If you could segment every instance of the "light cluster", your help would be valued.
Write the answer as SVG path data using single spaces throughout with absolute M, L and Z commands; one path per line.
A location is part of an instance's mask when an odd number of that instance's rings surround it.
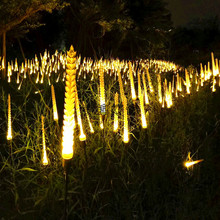
M 133 108 L 138 109 L 140 121 L 142 128 L 146 129 L 148 126 L 148 110 L 153 98 L 161 105 L 161 108 L 171 108 L 178 97 L 184 97 L 191 94 L 193 86 L 198 91 L 208 81 L 211 85 L 212 92 L 216 91 L 217 80 L 220 86 L 220 76 L 219 63 L 218 59 L 214 59 L 214 53 L 211 54 L 212 62 L 205 65 L 200 64 L 200 75 L 198 70 L 186 69 L 173 63 L 160 60 L 137 60 L 133 61 L 114 59 L 103 59 L 95 61 L 89 58 L 82 60 L 80 56 L 77 57 L 72 45 L 70 49 L 66 54 L 56 52 L 51 57 L 49 52 L 45 51 L 44 56 L 40 55 L 40 59 L 36 56 L 31 60 L 27 60 L 19 66 L 17 60 L 9 62 L 7 67 L 3 67 L 3 58 L 1 69 L 7 68 L 8 83 L 11 83 L 14 79 L 18 85 L 18 89 L 21 89 L 23 80 L 31 80 L 37 84 L 46 83 L 51 86 L 51 91 L 53 114 L 54 120 L 58 121 L 58 116 L 54 85 L 61 80 L 65 82 L 65 96 L 62 145 L 62 155 L 64 159 L 72 159 L 74 152 L 74 130 L 77 124 L 79 128 L 79 138 L 81 142 L 87 139 L 84 127 L 88 126 L 91 134 L 95 132 L 92 118 L 90 118 L 90 109 L 87 109 L 87 103 L 80 101 L 77 90 L 77 85 L 78 81 L 87 80 L 88 84 L 93 81 L 98 81 L 97 89 L 98 105 L 97 113 L 99 118 L 99 125 L 101 129 L 105 129 L 104 119 L 109 108 L 106 94 L 105 81 L 107 77 L 114 81 L 116 88 L 109 99 L 114 100 L 114 108 L 110 108 L 114 111 L 114 119 L 112 125 L 112 129 L 115 133 L 122 132 L 123 142 L 128 144 L 129 140 L 129 109 Z M 12 139 L 10 95 L 8 97 L 8 130 L 7 139 Z M 82 119 L 80 107 L 82 102 L 87 121 Z M 119 123 L 120 109 L 122 110 L 121 117 L 123 124 Z M 45 138 L 43 138 L 43 145 L 45 145 Z M 43 123 L 42 123 L 42 129 L 44 133 Z

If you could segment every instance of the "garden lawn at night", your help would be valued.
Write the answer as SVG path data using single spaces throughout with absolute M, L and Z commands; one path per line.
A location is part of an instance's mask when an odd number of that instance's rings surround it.
M 219 219 L 220 191 L 219 183 L 220 157 L 219 141 L 220 137 L 220 81 L 219 62 L 212 53 L 209 64 L 201 64 L 199 70 L 192 66 L 185 68 L 170 62 L 159 60 L 121 60 L 117 59 L 101 60 L 84 59 L 74 54 L 73 47 L 69 52 L 50 54 L 48 51 L 20 64 L 15 60 L 8 62 L 6 80 L 1 80 L 0 121 L 0 199 L 0 218 L 5 219 L 64 219 L 65 199 L 65 187 L 63 151 L 65 128 L 68 111 L 72 111 L 74 116 L 69 116 L 73 122 L 73 147 L 72 158 L 67 158 L 69 162 L 69 176 L 66 207 L 68 219 Z M 73 109 L 68 110 L 70 95 L 74 86 L 74 102 Z M 198 161 L 199 163 L 187 168 L 184 163 Z M 75 75 L 76 85 L 70 80 L 71 70 Z M 3 61 L 0 69 L 6 68 Z

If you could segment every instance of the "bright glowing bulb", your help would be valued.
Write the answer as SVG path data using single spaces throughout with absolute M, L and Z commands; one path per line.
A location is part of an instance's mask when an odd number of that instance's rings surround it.
M 71 46 L 69 51 L 67 53 L 67 61 L 66 78 L 65 95 L 64 116 L 63 128 L 62 147 L 62 157 L 67 160 L 72 158 L 74 152 L 73 148 L 74 142 L 74 123 L 75 125 L 74 118 L 75 99 L 76 87 L 76 63 L 75 65 L 76 59 L 76 53 L 74 50 L 73 46 Z
M 121 71 L 118 67 L 118 72 L 117 70 L 118 76 L 119 86 L 120 90 L 120 94 L 122 103 L 123 103 L 124 91 L 122 79 L 121 75 Z
M 144 92 L 145 104 L 148 105 L 149 104 L 149 100 L 147 90 L 146 81 L 145 77 L 145 73 L 143 71 L 142 78 L 142 79 L 144 87 Z
M 213 74 L 213 81 L 212 88 L 212 92 L 215 92 L 216 90 L 215 86 L 216 84 L 216 80 Z
M 129 60 L 129 74 L 130 80 L 131 90 L 132 100 L 134 100 L 135 101 L 137 97 L 136 96 L 135 88 L 134 83 L 133 73 L 131 63 Z
M 123 139 L 124 143 L 128 143 L 129 141 L 129 137 L 128 124 L 128 120 L 127 105 L 127 99 L 124 95 L 123 101 L 125 102 L 123 102 L 124 114 L 124 134 Z
M 144 105 L 144 99 L 143 94 L 141 91 L 140 98 L 140 102 L 141 116 L 142 126 L 143 128 L 147 128 L 147 124 L 145 112 Z
M 94 133 L 94 130 L 89 116 L 86 106 L 85 102 L 83 100 L 83 103 L 85 111 L 87 118 L 88 124 L 89 122 L 90 132 L 93 133 Z
M 140 101 L 141 91 L 142 93 L 141 82 L 140 74 L 138 71 L 137 75 L 138 73 L 138 97 Z
M 115 99 L 114 97 L 115 101 L 115 105 L 114 120 L 114 127 L 113 131 L 116 132 L 118 131 L 118 94 L 116 91 L 115 95 Z
M 189 168 L 198 163 L 202 162 L 204 160 L 202 159 L 200 160 L 192 161 L 188 161 L 184 163 L 184 166 L 187 168 Z
M 43 151 L 42 164 L 44 165 L 48 165 L 48 161 L 46 149 L 45 133 L 44 124 L 44 117 L 42 114 L 41 118 L 42 124 L 42 139 Z
M 86 135 L 84 134 L 82 121 L 80 109 L 78 96 L 77 87 L 76 89 L 76 95 L 75 93 L 76 98 L 75 99 L 76 103 L 76 107 L 77 119 L 80 131 L 80 135 L 79 137 L 80 141 L 85 141 L 86 139 Z
M 150 76 L 148 68 L 146 70 L 148 82 L 149 83 L 150 93 L 153 93 L 154 91 L 153 87 Z
M 51 85 L 51 92 L 52 98 L 53 112 L 53 117 L 55 121 L 58 121 L 58 115 L 56 102 L 55 93 L 54 87 L 55 86 Z
M 193 161 L 191 157 L 191 153 L 189 151 L 188 156 L 188 160 L 184 162 L 184 166 L 188 169 L 194 165 L 203 161 L 203 159 L 199 160 Z
M 161 77 L 159 73 L 157 78 L 158 80 L 158 98 L 160 103 L 162 103 L 162 96 L 161 83 Z
M 11 114 L 11 101 L 10 94 L 8 94 L 8 127 L 7 136 L 7 140 L 12 140 L 12 129 Z
M 100 117 L 100 127 L 103 131 L 104 128 L 103 119 L 102 120 L 102 115 L 100 115 L 99 119 Z
M 104 70 L 103 66 L 100 66 L 99 72 L 100 76 L 100 104 L 101 114 L 103 114 L 104 115 L 106 111 L 105 100 L 105 95 L 104 80 Z
M 190 94 L 190 86 L 191 88 L 190 77 L 188 72 L 185 68 L 185 79 L 186 83 L 185 87 L 186 85 L 186 90 L 187 94 Z

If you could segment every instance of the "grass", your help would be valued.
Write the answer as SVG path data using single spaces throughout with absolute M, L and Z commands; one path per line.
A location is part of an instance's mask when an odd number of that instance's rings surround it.
M 120 103 L 119 118 L 120 131 L 114 135 L 113 131 L 114 93 L 119 90 L 118 83 L 107 75 L 105 79 L 107 110 L 104 123 L 105 127 L 104 131 L 99 129 L 98 98 L 98 75 L 95 75 L 94 81 L 90 81 L 90 76 L 84 80 L 82 75 L 77 82 L 80 102 L 85 101 L 94 126 L 95 134 L 90 134 L 84 110 L 81 108 L 84 126 L 87 136 L 85 145 L 79 142 L 77 129 L 75 140 L 76 151 L 70 167 L 68 198 L 68 219 L 219 219 L 220 192 L 218 175 L 220 167 L 219 161 L 220 119 L 220 92 L 218 87 L 216 93 L 211 93 L 209 85 L 205 85 L 199 92 L 192 91 L 190 95 L 176 99 L 174 106 L 170 109 L 163 109 L 158 103 L 154 94 L 150 96 L 150 105 L 146 108 L 149 112 L 148 121 L 148 129 L 142 130 L 139 117 L 140 111 L 137 103 L 135 108 L 130 98 L 128 102 L 129 106 L 130 141 L 127 145 L 122 142 L 123 120 L 121 113 L 123 108 Z M 64 211 L 64 188 L 65 184 L 62 165 L 61 152 L 62 119 L 64 102 L 64 82 L 54 83 L 59 115 L 59 123 L 53 122 L 50 88 L 45 80 L 44 84 L 35 85 L 31 80 L 25 79 L 20 91 L 17 90 L 18 85 L 13 82 L 9 84 L 2 82 L 0 109 L 0 195 L 1 199 L 0 210 L 0 218 L 5 219 L 62 219 Z M 41 127 L 41 115 L 45 116 L 45 126 L 47 151 L 50 162 L 47 168 L 41 165 L 42 148 Z M 10 91 L 12 102 L 12 116 L 13 138 L 12 142 L 6 141 L 7 121 L 7 95 Z M 205 159 L 202 163 L 189 170 L 183 168 L 183 161 L 187 159 L 187 155 L 189 151 L 194 155 L 193 159 Z M 128 88 L 125 92 L 130 97 L 130 92 Z M 154 78 L 153 82 L 154 88 L 157 88 Z M 40 93 L 34 94 L 38 88 Z

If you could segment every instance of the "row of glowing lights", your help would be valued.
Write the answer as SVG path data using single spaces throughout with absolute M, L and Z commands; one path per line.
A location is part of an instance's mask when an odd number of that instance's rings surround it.
M 50 56 L 50 52 L 45 51 L 43 55 L 40 54 L 39 59 L 37 55 L 31 60 L 27 59 L 19 65 L 17 60 L 8 62 L 7 66 L 5 66 L 4 57 L 2 59 L 0 56 L 0 70 L 6 69 L 7 73 L 7 79 L 10 84 L 13 76 L 18 85 L 18 89 L 20 90 L 24 80 L 26 79 L 28 75 L 32 77 L 37 85 L 38 83 L 43 84 L 46 78 L 51 86 L 51 79 L 53 76 L 56 77 L 56 82 L 59 82 L 60 80 L 65 81 L 66 71 L 67 58 L 66 54 L 56 52 Z M 119 59 L 101 59 L 97 61 L 93 61 L 92 59 L 88 58 L 81 59 L 81 55 L 76 58 L 77 81 L 82 75 L 86 79 L 88 75 L 92 74 L 91 79 L 92 80 L 94 79 L 94 75 L 99 71 L 101 65 L 103 67 L 106 74 L 114 75 L 116 78 L 118 69 L 122 72 L 122 79 L 126 76 L 129 67 L 129 63 L 125 60 L 120 61 Z M 176 72 L 182 69 L 180 66 L 176 65 L 172 62 L 167 62 L 160 60 L 140 60 L 136 61 L 133 61 L 132 66 L 136 65 L 136 62 L 140 62 L 141 65 L 147 67 L 147 68 L 154 67 L 156 72 L 160 73 L 169 71 Z M 125 85 L 127 82 L 125 79 Z M 136 72 L 133 73 L 136 74 Z
M 186 88 L 186 93 L 190 95 L 190 91 L 192 75 L 185 71 L 185 81 L 180 77 L 177 72 L 176 83 L 173 76 L 173 83 L 169 82 L 168 87 L 166 79 L 163 84 L 164 94 L 162 98 L 161 78 L 159 73 L 158 76 L 158 98 L 160 103 L 162 103 L 163 108 L 166 101 L 166 105 L 169 109 L 173 104 L 172 99 L 172 93 L 176 92 L 176 97 L 178 97 L 178 91 L 182 92 L 182 80 Z M 147 128 L 147 123 L 144 102 L 147 106 L 149 103 L 147 93 L 147 89 L 145 77 L 145 74 L 138 73 L 138 97 L 140 102 L 141 120 L 143 128 Z M 200 80 L 198 80 L 198 74 L 196 74 L 195 83 L 199 86 L 203 86 L 203 83 L 213 77 L 212 91 L 215 92 L 215 86 L 216 82 L 215 78 L 219 76 L 218 61 L 216 58 L 214 61 L 214 55 L 212 52 L 212 71 L 210 70 L 210 66 L 208 63 L 208 68 L 201 66 Z M 118 68 L 118 79 L 120 88 L 120 92 L 123 105 L 124 115 L 124 134 L 123 139 L 124 143 L 128 143 L 129 141 L 128 119 L 127 110 L 127 99 L 124 94 L 124 90 L 122 81 L 120 68 Z M 100 105 L 101 107 L 100 124 L 101 129 L 105 128 L 101 116 L 105 114 L 105 100 L 104 77 L 104 69 L 100 64 L 100 69 L 99 73 L 100 79 Z M 80 141 L 86 141 L 86 136 L 83 130 L 82 121 L 80 111 L 78 96 L 76 91 L 75 103 L 77 116 L 77 120 L 80 128 Z M 130 81 L 132 99 L 135 100 L 137 99 L 136 94 L 134 83 L 134 72 L 132 69 L 132 64 L 128 62 L 129 77 Z M 10 101 L 10 94 L 8 97 L 8 130 L 7 139 L 10 140 L 12 139 L 11 112 Z M 117 92 L 115 95 L 115 102 L 114 125 L 114 132 L 118 132 L 118 102 L 119 96 Z M 43 119 L 42 117 L 43 149 L 43 164 L 47 166 L 48 162 L 46 151 L 44 128 Z M 58 120 L 58 117 L 56 104 L 55 93 L 53 85 L 51 85 L 51 90 L 53 106 L 54 120 Z M 154 91 L 149 73 L 146 67 L 146 73 L 148 81 L 150 93 L 153 93 Z M 85 103 L 84 104 L 85 110 L 91 133 L 94 133 L 94 131 Z M 70 157 L 67 153 L 62 155 L 64 159 L 71 159 L 73 155 L 73 149 Z M 73 126 L 73 130 L 75 126 L 75 110 L 73 110 Z M 143 83 L 144 90 L 142 92 L 140 75 L 142 75 Z M 193 164 L 193 160 L 188 164 L 186 161 L 185 166 L 187 167 Z M 144 66 L 143 62 L 141 66 Z M 65 125 L 65 119 L 64 122 Z

